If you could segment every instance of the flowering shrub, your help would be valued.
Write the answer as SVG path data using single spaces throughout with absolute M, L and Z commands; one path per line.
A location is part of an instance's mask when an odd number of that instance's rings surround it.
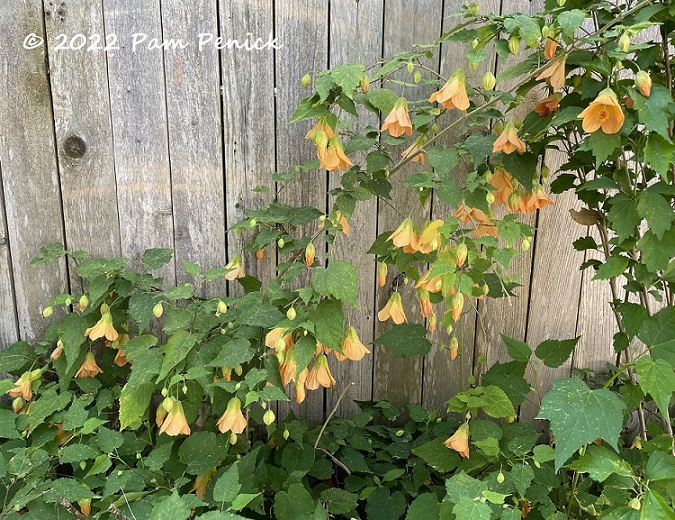
M 125 259 L 99 260 L 55 246 L 45 247 L 37 263 L 70 254 L 87 289 L 84 294 L 60 294 L 44 310 L 46 318 L 60 305 L 71 311 L 52 321 L 43 341 L 31 346 L 21 341 L 0 353 L 0 370 L 16 376 L 0 383 L 8 401 L 0 411 L 0 481 L 4 487 L 2 518 L 44 518 L 63 507 L 75 517 L 204 519 L 279 518 L 449 519 L 582 518 L 633 519 L 672 518 L 675 464 L 670 402 L 675 388 L 675 240 L 672 51 L 675 10 L 670 4 L 648 0 L 627 5 L 567 0 L 549 3 L 538 16 L 482 14 L 475 4 L 462 7 L 463 21 L 432 44 L 402 53 L 370 70 L 359 64 L 344 65 L 301 79 L 312 91 L 300 102 L 292 121 L 315 123 L 305 137 L 316 145 L 316 158 L 273 176 L 277 182 L 294 182 L 316 167 L 342 176 L 330 213 L 276 203 L 250 213 L 232 229 L 247 235 L 246 249 L 260 257 L 275 247 L 281 260 L 276 278 L 265 283 L 247 275 L 241 253 L 219 270 L 183 262 L 194 282 L 168 288 L 151 273 L 171 260 L 171 250 L 149 250 L 137 271 Z M 579 340 L 547 340 L 534 347 L 503 335 L 511 362 L 495 365 L 447 402 L 448 418 L 412 405 L 404 427 L 371 422 L 379 412 L 392 421 L 400 413 L 388 403 L 361 403 L 362 413 L 352 420 L 333 419 L 314 430 L 290 417 L 278 426 L 271 404 L 291 397 L 300 403 L 310 391 L 335 385 L 328 358 L 355 363 L 370 353 L 353 326 L 345 325 L 343 305 L 357 306 L 358 276 L 352 264 L 331 258 L 325 267 L 315 260 L 322 241 L 349 240 L 350 219 L 358 202 L 375 197 L 389 199 L 394 181 L 409 187 L 424 205 L 432 195 L 452 209 L 445 217 L 423 223 L 405 216 L 398 227 L 380 234 L 368 253 L 377 255 L 379 286 L 401 273 L 377 319 L 393 324 L 376 342 L 403 356 L 426 355 L 432 347 L 426 333 L 443 326 L 451 336 L 446 347 L 452 360 L 461 353 L 453 328 L 474 299 L 511 295 L 518 277 L 506 273 L 514 256 L 531 245 L 533 230 L 518 217 L 554 203 L 549 194 L 573 190 L 585 207 L 572 217 L 589 231 L 572 247 L 600 253 L 580 266 L 609 283 L 617 330 L 612 342 L 617 356 L 608 374 L 561 379 L 543 399 L 538 417 L 550 421 L 549 443 L 537 444 L 538 432 L 515 418 L 531 389 L 524 372 L 563 365 Z M 445 79 L 424 64 L 442 46 L 468 44 L 467 64 Z M 243 287 L 243 297 L 201 298 L 203 284 L 222 277 Z M 517 63 L 499 75 L 474 73 L 492 51 L 504 59 L 515 54 Z M 405 284 L 414 287 L 424 325 L 406 323 L 414 311 L 398 291 Z M 354 131 L 360 108 L 377 114 L 383 124 Z M 568 162 L 552 173 L 543 162 L 547 150 L 564 151 Z M 539 100 L 525 117 L 515 115 L 528 94 Z M 467 138 L 453 143 L 447 138 L 461 125 L 472 130 Z M 649 29 L 660 35 L 641 44 L 636 36 Z

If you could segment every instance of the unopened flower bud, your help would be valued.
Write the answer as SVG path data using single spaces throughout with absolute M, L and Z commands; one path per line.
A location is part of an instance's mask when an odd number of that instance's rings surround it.
M 619 39 L 618 44 L 617 44 L 620 50 L 624 52 L 627 52 L 629 48 L 631 43 L 630 38 L 627 33 L 623 33 L 621 37 Z
M 386 263 L 382 262 L 378 264 L 377 276 L 378 274 L 378 284 L 381 288 L 382 287 L 386 284 L 386 280 L 388 271 L 388 267 Z
M 13 400 L 12 404 L 12 408 L 15 413 L 18 413 L 23 407 L 25 403 L 23 399 L 21 397 L 17 397 Z
M 291 321 L 292 321 L 296 318 L 297 314 L 297 313 L 293 306 L 292 306 L 287 310 L 286 314 L 287 318 Z
M 479 6 L 476 4 L 470 4 L 468 8 L 468 12 L 472 15 L 477 15 L 479 11 Z
M 504 482 L 505 478 L 505 477 L 502 471 L 500 471 L 497 476 L 496 479 L 499 484 L 501 484 Z
M 284 245 L 285 247 L 285 242 L 283 238 L 279 238 L 277 242 L 279 249 L 283 249 Z
M 637 497 L 633 497 L 628 503 L 628 507 L 629 507 L 635 510 L 639 510 L 641 509 L 641 505 L 640 501 Z
M 186 395 L 188 391 L 188 387 L 185 385 L 183 385 L 181 389 L 183 394 Z
M 274 412 L 270 409 L 268 409 L 263 416 L 263 420 L 264 424 L 269 426 L 270 425 L 275 421 L 275 416 Z
M 496 79 L 494 75 L 491 71 L 487 71 L 484 75 L 482 79 L 482 85 L 485 90 L 493 90 L 496 84 Z
M 235 373 L 237 376 L 241 376 L 243 372 L 243 368 L 241 364 L 237 364 L 234 368 Z
M 235 390 L 237 391 L 241 389 L 241 384 L 239 381 L 235 386 Z
M 47 318 L 51 316 L 53 312 L 53 308 L 52 306 L 48 306 L 44 308 L 42 312 L 43 317 Z
M 495 196 L 492 192 L 488 192 L 486 195 L 486 202 L 491 205 L 494 204 L 495 200 Z
M 440 126 L 436 123 L 434 123 L 431 128 L 432 132 L 434 133 L 438 133 L 440 129 Z
M 170 412 L 173 408 L 174 402 L 173 398 L 169 397 L 167 397 L 163 400 L 162 405 L 162 407 L 166 412 Z
M 316 249 L 313 243 L 314 242 L 309 242 L 305 249 L 305 264 L 308 266 L 312 266 L 314 262 L 315 257 Z
M 449 351 L 451 360 L 457 359 L 456 358 L 458 354 L 458 341 L 456 336 L 453 336 L 450 341 L 449 347 Z
M 161 395 L 164 397 L 166 397 L 168 394 L 168 390 L 165 386 L 161 391 Z
M 645 97 L 649 97 L 651 92 L 652 81 L 648 73 L 642 70 L 637 72 L 635 79 L 635 84 L 641 94 Z
M 566 1 L 567 0 L 557 0 L 557 3 L 559 7 L 563 7 L 565 5 Z
M 449 336 L 451 334 L 453 330 L 453 326 L 452 325 L 448 325 L 446 328 L 446 332 Z
M 414 64 L 412 62 L 408 62 L 406 66 L 408 72 L 411 73 L 414 71 Z
M 264 249 L 259 249 L 256 253 L 256 257 L 258 260 L 262 260 L 264 257 Z
M 233 431 L 232 433 L 231 431 L 229 441 L 231 445 L 235 445 L 236 444 L 238 439 L 237 434 L 236 435 Z
M 66 306 L 70 306 L 72 302 L 72 298 L 70 296 L 66 298 L 65 302 L 64 302 Z
M 369 81 L 368 76 L 364 74 L 361 79 L 360 82 L 360 86 L 362 90 L 364 93 L 368 92 L 369 88 Z
M 289 430 L 288 429 L 284 429 L 283 434 L 282 434 L 284 439 L 287 440 L 289 438 L 290 434 Z
M 413 79 L 415 83 L 419 83 L 419 80 L 420 82 L 422 76 L 421 75 L 420 71 L 415 71 L 414 76 L 413 74 Z
M 457 248 L 456 259 L 457 266 L 460 267 L 465 263 L 468 253 L 468 249 L 465 243 L 463 242 L 459 244 Z
M 83 471 L 86 468 L 87 464 L 85 460 L 83 460 L 79 462 L 79 466 Z
M 163 307 L 161 301 L 154 306 L 152 311 L 154 316 L 158 318 L 162 316 L 163 312 Z
M 251 219 L 249 223 L 250 228 L 252 228 L 256 227 L 257 223 L 257 221 L 254 217 L 254 219 Z
M 227 305 L 221 300 L 219 300 L 217 306 L 217 314 L 223 314 L 227 313 L 228 309 Z
M 514 34 L 515 35 L 511 35 L 508 41 L 508 46 L 510 53 L 514 55 L 518 54 L 519 50 L 520 50 L 521 40 L 519 36 Z
M 89 305 L 90 301 L 89 297 L 85 294 L 83 294 L 80 298 L 78 304 L 78 306 L 81 311 L 86 309 Z
M 303 88 L 307 88 L 310 86 L 311 82 L 311 75 L 308 73 L 301 78 L 301 81 L 300 81 Z
M 521 248 L 522 246 L 523 251 L 527 251 L 530 249 L 531 245 L 529 238 L 524 238 L 522 241 Z
M 405 433 L 405 431 L 403 430 L 398 430 L 395 434 L 396 437 L 402 437 Z

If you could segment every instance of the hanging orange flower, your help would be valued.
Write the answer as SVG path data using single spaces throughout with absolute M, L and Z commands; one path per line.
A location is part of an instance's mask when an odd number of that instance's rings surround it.
M 446 223 L 442 220 L 438 219 L 427 224 L 426 224 L 418 239 L 417 250 L 426 254 L 438 249 L 441 243 L 441 236 L 438 230 Z
M 347 219 L 340 211 L 336 211 L 336 220 L 338 224 L 342 227 L 342 231 L 345 235 L 349 235 L 351 231 L 351 228 Z
M 199 499 L 204 500 L 208 484 L 212 477 L 216 473 L 216 469 L 217 468 L 213 467 L 204 474 L 196 477 L 195 482 L 189 492 L 195 492 L 195 494 Z
M 418 250 L 418 240 L 412 220 L 408 217 L 406 217 L 399 226 L 388 238 L 397 248 L 403 248 L 404 252 L 414 252 Z
M 408 106 L 405 98 L 399 97 L 390 113 L 387 115 L 381 128 L 382 133 L 386 130 L 394 137 L 398 137 L 405 133 L 408 136 L 412 135 L 413 127 L 408 112 Z
M 560 89 L 564 86 L 566 74 L 565 67 L 565 59 L 559 59 L 552 62 L 536 76 L 536 80 L 546 80 L 553 89 Z
M 57 341 L 57 345 L 53 352 L 50 355 L 50 359 L 54 360 L 58 360 L 61 356 L 62 355 L 64 346 L 61 340 L 60 339 Z
M 83 516 L 88 517 L 90 516 L 91 512 L 91 499 L 86 498 L 88 499 L 82 499 L 77 502 L 81 512 Z
M 74 377 L 77 378 L 86 378 L 95 377 L 99 373 L 103 373 L 102 369 L 98 366 L 92 353 L 88 352 L 81 366 L 76 373 Z
M 331 374 L 325 354 L 322 354 L 317 357 L 314 365 L 309 372 L 305 385 L 310 390 L 315 390 L 319 388 L 319 386 L 326 388 L 330 388 L 337 383 Z
M 610 89 L 604 89 L 587 108 L 580 113 L 577 117 L 582 118 L 582 127 L 585 132 L 592 133 L 600 129 L 606 134 L 614 134 L 619 132 L 624 122 L 624 115 L 618 101 L 616 94 Z
M 291 333 L 287 333 L 287 329 L 280 327 L 275 327 L 265 335 L 265 345 L 271 348 L 283 351 L 292 347 L 293 343 L 293 338 Z M 278 341 L 282 339 L 282 342 Z
M 335 132 L 332 127 L 327 121 L 327 117 L 323 116 L 318 118 L 314 126 L 309 130 L 305 136 L 305 139 L 313 139 L 317 132 L 322 132 L 326 135 L 328 139 L 335 137 Z
M 342 354 L 336 351 L 334 353 L 337 359 L 341 361 L 347 359 L 357 361 L 361 360 L 365 355 L 371 352 L 366 348 L 358 337 L 356 329 L 352 326 L 348 326 L 345 330 L 341 344 Z
M 424 165 L 426 162 L 426 154 L 422 151 L 420 151 L 423 147 L 428 139 L 428 137 L 424 134 L 416 138 L 410 146 L 400 154 L 403 158 L 415 155 L 411 160 L 411 162 L 419 162 Z
M 39 370 L 24 372 L 14 384 L 16 385 L 5 393 L 15 398 L 20 397 L 25 401 L 28 401 L 32 399 L 32 383 L 41 377 L 41 371 Z
M 423 318 L 430 318 L 433 313 L 433 307 L 430 301 L 430 297 L 429 292 L 421 288 L 418 291 L 418 298 L 420 305 L 420 312 Z
M 551 60 L 555 55 L 556 50 L 558 45 L 557 41 L 551 38 L 547 38 L 545 43 L 544 50 L 544 55 L 547 60 Z
M 523 153 L 526 151 L 526 144 L 517 136 L 517 130 L 513 122 L 509 122 L 496 140 L 493 145 L 492 153 L 502 152 L 506 154 L 510 154 L 516 151 Z
M 280 372 L 282 380 L 282 384 L 285 386 L 286 385 L 295 379 L 296 374 L 297 366 L 295 359 L 295 353 L 294 348 L 289 348 L 283 355 L 283 363 L 280 364 Z
M 450 438 L 447 439 L 444 443 L 447 448 L 455 450 L 463 457 L 469 459 L 469 423 L 463 423 Z
M 470 104 L 465 85 L 465 74 L 462 68 L 458 68 L 441 89 L 430 96 L 429 102 L 437 102 L 448 110 L 456 108 L 462 111 L 466 111 Z
M 295 395 L 295 399 L 298 404 L 302 403 L 305 399 L 306 395 L 305 388 L 305 383 L 309 372 L 306 367 L 298 376 L 297 382 L 294 382 Z
M 648 73 L 642 70 L 637 72 L 635 79 L 635 85 L 644 97 L 650 97 L 651 89 L 652 85 L 652 81 Z
M 388 267 L 386 263 L 382 262 L 378 263 L 377 272 L 378 286 L 382 287 L 386 284 L 386 280 L 388 269 Z
M 232 260 L 225 265 L 225 269 L 229 270 L 225 275 L 225 279 L 230 281 L 234 281 L 235 279 L 244 277 L 245 273 L 243 267 L 243 262 L 241 254 L 236 254 L 232 259 Z
M 443 280 L 441 276 L 437 276 L 429 279 L 429 271 L 428 271 L 420 278 L 415 287 L 417 288 L 421 288 L 431 293 L 435 293 L 440 292 L 443 286 Z
M 480 210 L 476 208 L 470 208 L 465 205 L 461 205 L 459 209 L 454 214 L 460 221 L 473 223 L 475 227 L 474 234 L 479 237 L 487 235 L 495 236 L 499 235 L 497 229 L 490 218 L 489 218 Z
M 546 206 L 555 204 L 545 192 L 542 186 L 538 185 L 533 189 L 532 193 L 526 195 L 523 199 L 523 206 L 524 212 L 528 212 L 533 211 L 537 209 L 541 209 Z
M 170 436 L 176 436 L 181 434 L 185 435 L 189 435 L 191 431 L 186 419 L 181 402 L 174 398 L 169 398 L 171 403 L 169 411 L 164 408 L 164 410 L 166 414 L 162 422 L 159 433 L 164 433 Z M 160 407 L 164 407 L 164 403 Z
M 545 116 L 550 114 L 556 111 L 559 107 L 559 94 L 554 94 L 544 99 L 537 103 L 535 107 L 535 112 L 541 116 Z
M 104 337 L 110 341 L 114 341 L 118 339 L 118 334 L 113 325 L 113 319 L 107 305 L 102 304 L 102 309 L 104 305 L 106 306 L 101 311 L 101 318 L 94 326 L 86 329 L 85 336 L 88 336 L 92 341 Z
M 395 324 L 401 324 L 407 321 L 402 305 L 401 296 L 399 292 L 395 291 L 391 296 L 385 307 L 378 312 L 378 317 L 379 321 L 385 321 L 390 318 L 394 321 Z
M 217 425 L 221 433 L 225 433 L 229 431 L 233 432 L 235 434 L 239 434 L 243 432 L 248 424 L 246 419 L 241 410 L 241 401 L 236 397 L 232 397 L 228 403 L 226 410 L 222 415 L 217 422 Z
M 304 257 L 305 261 L 305 264 L 309 267 L 313 265 L 315 258 L 316 249 L 313 243 L 314 242 L 309 242 L 305 249 L 305 253 Z
M 120 348 L 121 349 L 118 349 L 115 357 L 114 360 L 115 365 L 122 367 L 131 362 L 127 360 L 124 350 Z
M 514 189 L 513 184 L 513 177 L 504 168 L 495 168 L 489 183 L 496 189 L 491 192 L 495 197 L 494 205 L 506 204 L 509 196 L 510 196 Z
M 335 136 L 329 139 L 327 148 L 318 147 L 317 152 L 322 168 L 328 171 L 345 170 L 353 164 L 344 152 L 344 149 L 337 136 Z

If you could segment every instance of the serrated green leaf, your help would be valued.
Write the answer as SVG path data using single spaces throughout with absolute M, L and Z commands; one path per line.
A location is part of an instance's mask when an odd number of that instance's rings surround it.
M 642 221 L 637 211 L 637 202 L 630 199 L 625 194 L 619 194 L 611 199 L 611 207 L 608 213 L 608 219 L 612 227 L 617 234 L 620 240 L 624 240 L 631 236 Z
M 468 497 L 462 497 L 455 505 L 452 510 L 456 518 L 476 520 L 490 520 L 492 511 L 488 505 L 481 502 L 477 502 L 467 498 Z
M 637 360 L 635 368 L 640 377 L 639 384 L 644 393 L 651 395 L 662 413 L 664 413 L 668 410 L 672 396 L 675 392 L 675 373 L 671 364 L 663 359 L 654 360 L 649 356 L 643 356 Z
M 673 520 L 675 517 L 675 512 L 666 502 L 661 495 L 654 490 L 650 489 L 647 493 L 645 498 L 643 501 L 641 511 L 641 520 Z
M 506 394 L 511 402 L 516 406 L 522 404 L 525 400 L 526 396 L 530 393 L 531 389 L 530 385 L 524 377 L 525 369 L 527 365 L 525 362 L 512 361 L 504 364 L 497 362 L 482 376 L 481 380 L 484 385 L 493 385 L 501 388 Z
M 185 471 L 193 475 L 202 475 L 212 468 L 220 465 L 227 455 L 228 451 L 222 435 L 217 436 L 214 432 L 200 431 L 192 434 L 183 441 L 178 452 L 180 460 L 187 466 Z
M 337 86 L 339 86 L 348 97 L 352 96 L 353 91 L 357 89 L 365 72 L 364 66 L 360 64 L 347 64 L 334 67 L 330 70 L 330 75 Z
M 658 312 L 644 321 L 637 337 L 650 348 L 653 359 L 663 359 L 672 364 L 675 362 L 675 306 L 668 306 Z
M 650 166 L 667 182 L 667 175 L 669 170 L 675 159 L 675 144 L 670 142 L 660 135 L 656 133 L 649 133 L 644 151 L 645 159 Z
M 601 131 L 597 131 L 588 135 L 579 147 L 579 150 L 591 152 L 596 159 L 596 165 L 598 165 L 605 161 L 609 157 L 621 146 L 621 139 L 620 134 L 607 134 Z
M 516 415 L 513 405 L 504 391 L 500 388 L 493 385 L 483 387 L 483 398 L 485 403 L 480 406 L 484 412 L 492 417 L 497 418 L 512 417 Z
M 58 327 L 58 333 L 63 345 L 64 352 L 66 360 L 66 372 L 70 371 L 73 367 L 75 363 L 81 356 L 81 347 L 87 340 L 85 333 L 88 327 L 94 324 L 91 316 L 86 317 L 74 313 L 65 315 Z
M 666 88 L 657 84 L 653 84 L 649 98 L 643 96 L 635 91 L 631 92 L 631 97 L 633 98 L 635 110 L 637 110 L 639 122 L 645 125 L 645 128 L 651 132 L 655 132 L 659 134 L 664 138 L 670 140 L 670 136 L 668 135 L 669 121 L 673 111 L 672 93 Z
M 629 463 L 604 446 L 591 445 L 581 457 L 567 466 L 571 469 L 589 474 L 592 479 L 598 482 L 604 482 L 610 475 L 614 474 L 627 477 L 634 477 L 633 472 Z
M 382 88 L 384 89 L 370 90 L 366 95 L 367 101 L 385 115 L 390 113 L 399 96 L 391 90 Z
M 344 515 L 356 508 L 358 501 L 358 495 L 354 494 L 342 489 L 336 488 L 329 488 L 321 492 L 321 500 L 325 502 L 329 513 L 333 515 Z
M 119 417 L 121 430 L 128 429 L 133 430 L 139 428 L 145 415 L 154 390 L 155 385 L 152 383 L 145 382 L 131 388 L 128 382 L 122 389 L 120 397 L 120 408 Z M 134 366 L 138 365 L 135 362 Z
M 528 362 L 532 352 L 530 348 L 527 344 L 523 342 L 509 337 L 501 333 L 500 335 L 506 346 L 508 355 L 515 361 L 526 363 Z
M 568 360 L 580 338 L 580 336 L 576 338 L 564 340 L 547 340 L 539 344 L 535 351 L 536 356 L 548 367 L 553 368 L 557 368 Z
M 403 495 L 397 491 L 390 495 L 390 490 L 385 487 L 379 487 L 368 496 L 366 507 L 366 512 L 368 520 L 398 520 L 404 514 L 406 507 L 406 501 Z
M 452 502 L 457 503 L 463 498 L 472 500 L 482 497 L 482 493 L 488 489 L 488 484 L 472 477 L 462 471 L 447 479 L 445 485 L 448 499 Z
M 607 280 L 619 276 L 625 272 L 628 265 L 629 259 L 625 257 L 620 257 L 612 256 L 607 259 L 605 263 L 599 266 L 592 280 Z
M 177 491 L 174 490 L 172 494 L 162 500 L 155 503 L 149 520 L 187 520 L 191 514 L 190 509 L 184 501 L 179 495 Z
M 100 452 L 87 444 L 72 444 L 62 448 L 59 458 L 60 463 L 64 464 L 71 463 L 78 463 L 81 461 L 93 459 L 99 456 Z
M 53 413 L 62 410 L 71 402 L 72 396 L 69 392 L 58 394 L 54 389 L 49 389 L 39 396 L 31 405 L 28 412 L 28 416 L 30 419 L 30 426 L 27 432 L 30 434 L 48 418 Z
M 440 146 L 433 146 L 426 152 L 426 156 L 429 163 L 440 175 L 444 175 L 453 170 L 458 163 L 459 157 L 457 150 Z
M 231 339 L 225 336 L 220 336 L 214 338 L 204 345 L 204 349 L 210 346 L 216 346 L 218 350 L 218 356 L 207 366 L 216 367 L 228 367 L 232 368 L 240 364 L 246 363 L 254 357 L 255 351 L 248 340 L 241 338 Z
M 10 410 L 0 409 L 0 439 L 16 439 L 21 438 L 21 434 L 16 427 L 16 414 Z
M 637 207 L 638 214 L 647 220 L 651 230 L 659 240 L 662 240 L 664 233 L 670 229 L 675 218 L 675 212 L 668 201 L 659 193 L 655 191 L 647 189 L 640 194 Z
M 240 491 L 242 486 L 239 481 L 238 463 L 236 461 L 217 481 L 213 489 L 213 498 L 216 502 L 225 503 L 231 503 Z
M 650 481 L 675 480 L 675 459 L 671 454 L 661 451 L 657 451 L 652 453 L 645 468 L 645 475 Z
M 586 17 L 586 14 L 582 11 L 578 9 L 572 9 L 568 11 L 563 11 L 557 15 L 557 20 L 564 36 L 571 39 L 583 24 Z
M 173 256 L 173 249 L 165 248 L 146 249 L 141 258 L 141 261 L 148 270 L 150 271 L 158 269 L 169 263 Z
M 158 383 L 164 379 L 172 369 L 176 367 L 180 362 L 184 360 L 198 340 L 197 336 L 185 330 L 179 330 L 168 339 L 167 344 L 164 350 L 165 352 L 160 372 L 157 378 Z
M 425 327 L 419 324 L 402 324 L 395 326 L 372 342 L 374 344 L 384 345 L 392 349 L 394 353 L 394 357 L 403 357 L 424 356 L 430 351 L 432 344 L 426 337 L 427 331 Z
M 341 303 L 328 300 L 322 300 L 319 304 L 316 309 L 309 313 L 308 320 L 315 324 L 315 335 L 318 340 L 326 346 L 331 349 L 340 351 L 340 346 L 342 338 L 344 317 Z
M 406 520 L 440 520 L 440 503 L 437 497 L 432 493 L 424 493 L 420 495 L 411 503 L 406 516 Z
M 194 287 L 189 283 L 185 283 L 178 286 L 169 288 L 164 291 L 163 294 L 167 299 L 174 300 L 187 299 L 192 297 L 194 293 Z
M 518 493 L 520 497 L 525 497 L 526 493 L 535 477 L 534 470 L 528 465 L 523 463 L 514 465 L 509 472 Z
M 496 136 L 492 134 L 485 135 L 477 134 L 473 134 L 464 141 L 462 145 L 469 153 L 472 159 L 474 167 L 476 167 L 486 161 L 487 156 L 491 154 Z
M 617 395 L 606 389 L 591 390 L 581 379 L 572 378 L 555 381 L 553 387 L 544 398 L 537 418 L 549 420 L 556 440 L 555 470 L 558 471 L 575 451 L 601 437 L 611 446 L 617 449 L 618 437 L 623 425 L 622 410 L 626 407 Z
M 444 439 L 439 437 L 423 444 L 412 449 L 412 452 L 426 462 L 429 466 L 442 473 L 448 473 L 457 467 L 460 462 L 460 458 L 456 452 L 447 448 L 444 444 Z
M 316 504 L 309 493 L 302 484 L 296 483 L 290 485 L 287 492 L 280 492 L 276 494 L 274 501 L 274 509 L 277 520 L 310 520 L 316 508 Z
M 331 260 L 326 268 L 319 268 L 315 269 L 312 279 L 312 286 L 317 293 L 328 297 L 333 296 L 337 299 L 356 307 L 357 307 L 358 289 L 358 275 L 354 266 L 347 262 L 339 260 Z
M 517 31 L 520 36 L 530 48 L 535 48 L 539 43 L 541 32 L 536 19 L 522 14 L 517 14 L 511 17 L 507 17 L 504 21 L 504 26 L 510 34 Z
M 144 332 L 147 326 L 153 318 L 153 307 L 161 300 L 159 296 L 141 292 L 137 292 L 130 297 L 129 302 L 129 313 L 131 317 L 137 324 L 140 332 Z

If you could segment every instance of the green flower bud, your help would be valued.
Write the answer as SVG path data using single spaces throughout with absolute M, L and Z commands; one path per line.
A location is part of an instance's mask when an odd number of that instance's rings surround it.
M 297 314 L 297 313 L 293 306 L 291 306 L 287 311 L 286 315 L 288 319 L 292 321 L 296 318 Z
M 300 81 L 303 88 L 307 88 L 310 86 L 311 82 L 311 75 L 309 74 L 305 74 L 301 79 L 301 81 Z
M 275 416 L 274 412 L 270 409 L 268 409 L 263 416 L 263 420 L 264 424 L 269 426 L 270 425 L 274 422 L 276 417 Z
M 630 38 L 627 33 L 623 33 L 621 37 L 619 38 L 618 45 L 619 49 L 624 52 L 627 52 L 630 46 L 631 42 Z
M 502 471 L 500 471 L 497 476 L 496 479 L 499 484 L 501 484 L 504 482 L 505 478 L 505 477 Z
M 152 311 L 154 316 L 158 318 L 162 316 L 163 312 L 163 307 L 161 301 L 154 306 Z
M 42 314 L 44 318 L 47 318 L 51 316 L 53 312 L 53 308 L 52 306 L 48 306 L 43 309 Z
M 287 440 L 289 438 L 290 434 L 289 430 L 288 429 L 284 429 L 283 434 L 282 434 L 284 439 Z
M 283 238 L 279 238 L 277 242 L 278 247 L 282 250 L 285 245 L 285 242 Z

